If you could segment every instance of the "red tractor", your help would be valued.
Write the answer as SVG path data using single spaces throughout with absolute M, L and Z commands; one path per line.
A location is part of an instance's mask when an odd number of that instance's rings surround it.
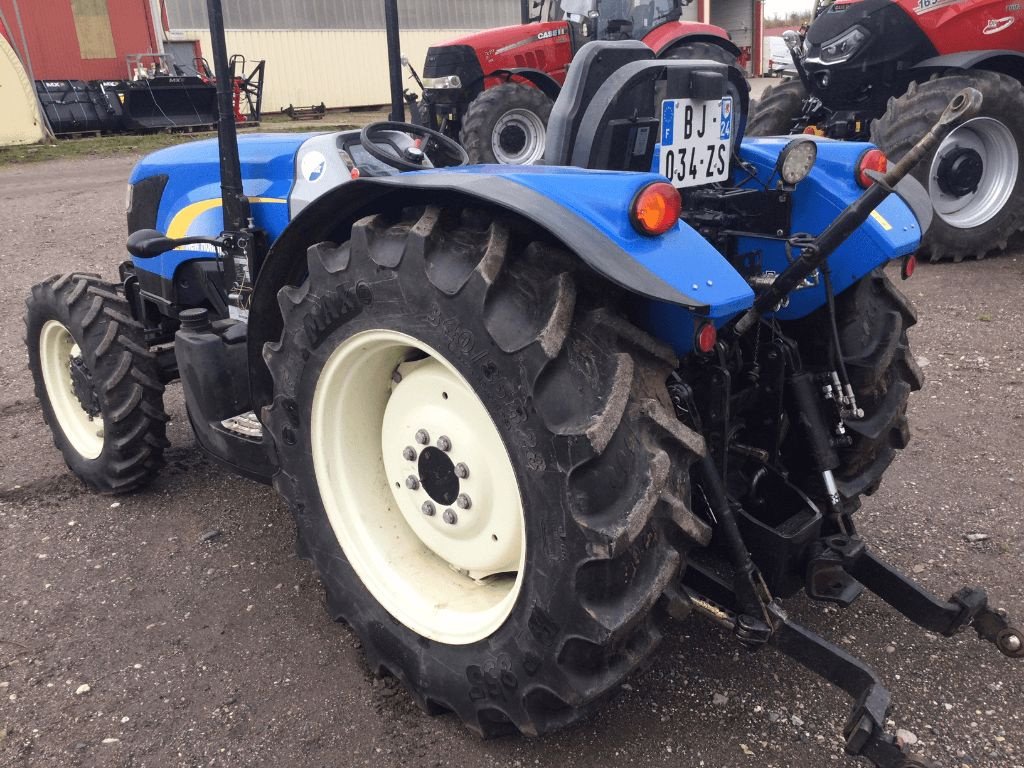
M 1021 0 L 837 0 L 813 21 L 803 42 L 793 32 L 788 39 L 801 78 L 767 89 L 753 111 L 746 130 L 753 136 L 808 132 L 833 138 L 873 140 L 892 161 L 903 157 L 923 128 L 932 124 L 954 93 L 969 85 L 985 96 L 981 113 L 952 132 L 913 172 L 929 193 L 937 216 L 921 245 L 934 261 L 984 255 L 993 249 L 1004 249 L 1010 236 L 1024 227 L 1024 14 Z
M 535 0 L 530 8 L 524 3 L 523 23 L 464 36 L 429 48 L 421 80 L 423 99 L 413 108 L 414 120 L 460 141 L 474 163 L 530 164 L 544 156 L 547 120 L 573 57 L 582 46 L 593 40 L 640 40 L 653 49 L 659 58 L 708 59 L 734 65 L 741 53 L 722 28 L 708 24 L 680 20 L 688 0 Z

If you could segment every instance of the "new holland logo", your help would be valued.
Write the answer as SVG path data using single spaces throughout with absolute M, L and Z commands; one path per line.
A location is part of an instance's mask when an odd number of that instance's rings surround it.
M 1004 31 L 1014 23 L 1015 19 L 1013 16 L 1008 16 L 997 19 L 989 19 L 983 31 L 982 29 L 983 34 L 990 35 Z

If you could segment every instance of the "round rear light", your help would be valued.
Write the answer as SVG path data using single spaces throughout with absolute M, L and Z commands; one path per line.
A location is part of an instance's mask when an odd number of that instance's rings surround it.
M 680 216 L 682 204 L 678 190 L 667 182 L 653 182 L 641 188 L 634 198 L 630 208 L 630 219 L 635 229 L 643 235 L 654 236 L 663 234 L 674 227 Z
M 860 157 L 857 164 L 856 175 L 856 180 L 860 187 L 866 189 L 872 185 L 874 181 L 866 172 L 873 171 L 882 174 L 886 173 L 888 166 L 888 159 L 882 150 L 876 148 L 872 148 L 864 152 Z
M 903 280 L 909 280 L 913 275 L 917 265 L 916 255 L 912 254 L 905 257 L 902 262 L 901 271 L 901 276 Z
M 717 330 L 714 324 L 710 322 L 705 322 L 700 325 L 695 336 L 695 347 L 697 351 L 703 354 L 708 354 L 713 351 L 717 342 Z

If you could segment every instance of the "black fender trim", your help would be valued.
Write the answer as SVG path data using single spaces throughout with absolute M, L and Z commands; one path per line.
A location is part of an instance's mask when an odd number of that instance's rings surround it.
M 740 56 L 742 52 L 732 41 L 718 36 L 700 33 L 693 33 L 689 34 L 685 34 L 673 39 L 655 52 L 657 58 L 663 58 L 679 45 L 694 42 L 705 42 L 719 46 L 736 57 Z
M 514 77 L 519 77 L 527 80 L 533 84 L 553 101 L 557 98 L 562 88 L 557 81 L 547 74 L 538 70 L 527 68 L 509 68 L 496 70 L 484 77 L 497 77 L 506 76 L 510 81 Z
M 1020 66 L 1024 68 L 1024 54 L 1019 51 L 993 49 L 995 50 L 969 51 L 932 57 L 921 61 L 914 65 L 913 70 L 948 69 L 968 69 L 982 67 L 986 62 L 996 59 L 1010 58 L 1018 60 Z
M 312 202 L 291 222 L 272 247 L 258 275 L 254 286 L 247 341 L 253 403 L 257 413 L 272 398 L 272 383 L 262 357 L 263 345 L 279 340 L 283 327 L 276 293 L 285 285 L 298 283 L 305 278 L 307 246 L 325 240 L 343 242 L 350 238 L 352 225 L 361 218 L 386 208 L 428 204 L 448 204 L 471 201 L 517 214 L 550 233 L 593 270 L 615 284 L 637 295 L 685 307 L 698 314 L 707 314 L 710 306 L 677 290 L 637 262 L 626 251 L 577 214 L 552 201 L 549 197 L 516 182 L 493 175 L 424 173 L 360 179 L 340 185 Z

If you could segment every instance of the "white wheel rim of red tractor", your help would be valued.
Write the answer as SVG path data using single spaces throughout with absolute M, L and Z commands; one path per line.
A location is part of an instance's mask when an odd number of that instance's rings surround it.
M 936 213 L 947 223 L 959 229 L 968 229 L 982 225 L 994 217 L 1004 208 L 1014 189 L 1018 177 L 1020 160 L 1018 147 L 1010 130 L 1001 122 L 993 118 L 979 117 L 970 120 L 958 127 L 943 140 L 933 158 L 929 176 L 929 191 Z M 963 149 L 973 149 L 981 157 L 983 172 L 976 191 L 960 196 L 947 193 L 941 188 L 938 178 L 941 161 L 951 153 Z
M 351 336 L 332 353 L 318 378 L 311 411 L 311 444 L 318 487 L 329 521 L 348 561 L 368 591 L 398 621 L 421 636 L 446 644 L 465 645 L 488 637 L 506 621 L 521 590 L 526 557 L 525 522 L 520 492 L 508 452 L 485 406 L 464 377 L 435 349 L 405 334 L 388 330 L 369 330 Z
M 57 320 L 48 320 L 41 329 L 39 341 L 40 365 L 48 399 L 61 431 L 74 449 L 85 459 L 92 460 L 98 458 L 102 452 L 104 440 L 104 423 L 101 416 L 90 416 L 75 393 L 71 376 L 71 361 L 81 358 L 81 350 L 68 329 Z

